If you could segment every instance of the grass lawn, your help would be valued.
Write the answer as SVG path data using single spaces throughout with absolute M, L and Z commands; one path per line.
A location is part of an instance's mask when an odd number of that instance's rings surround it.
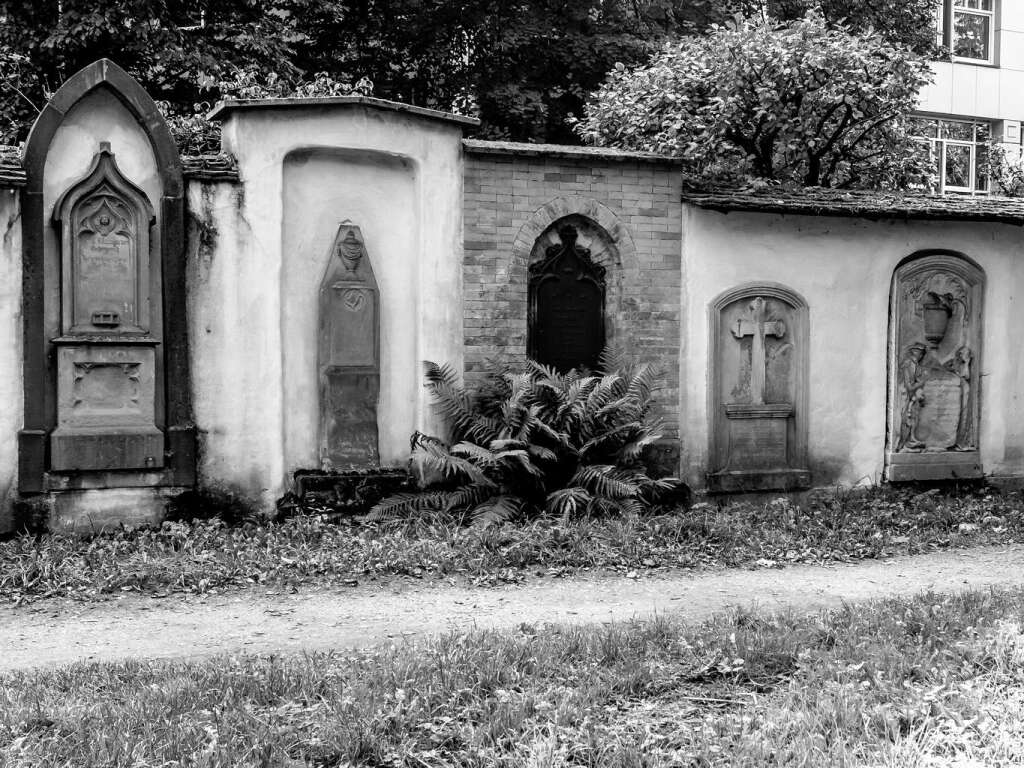
M 690 628 L 675 618 L 592 627 L 522 626 L 513 631 L 475 632 L 358 653 L 278 657 L 222 657 L 194 662 L 147 661 L 0 675 L 0 764 L 7 766 L 384 766 L 536 766 L 1010 766 L 1024 763 L 1024 589 L 943 596 L 928 594 L 808 615 L 736 613 Z
M 0 543 L 0 600 L 21 603 L 48 597 L 98 598 L 127 591 L 155 594 L 216 591 L 254 585 L 342 584 L 370 576 L 456 577 L 477 585 L 520 580 L 532 572 L 555 577 L 588 568 L 632 572 L 663 568 L 768 567 L 785 564 L 848 560 L 927 552 L 942 548 L 1024 542 L 1024 503 L 1020 495 L 981 492 L 953 495 L 932 491 L 922 493 L 869 491 L 824 497 L 801 507 L 781 498 L 766 504 L 699 505 L 678 513 L 616 519 L 586 519 L 568 522 L 548 521 L 480 528 L 439 519 L 384 525 L 338 525 L 317 514 L 302 515 L 282 522 L 228 527 L 216 521 L 165 524 L 159 529 L 114 532 L 85 539 L 62 535 L 19 536 Z

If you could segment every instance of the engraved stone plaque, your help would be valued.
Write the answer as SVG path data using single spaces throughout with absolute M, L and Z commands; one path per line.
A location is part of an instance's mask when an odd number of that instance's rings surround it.
M 560 242 L 547 248 L 545 258 L 530 265 L 528 351 L 531 358 L 564 372 L 574 368 L 586 367 L 592 370 L 596 368 L 605 342 L 604 327 L 604 307 L 605 297 L 604 268 L 592 263 L 588 250 L 577 245 L 577 230 L 568 225 L 559 229 Z
M 980 349 L 984 276 L 977 266 L 955 253 L 931 252 L 909 259 L 896 269 L 891 289 L 888 433 L 886 457 L 886 478 L 891 481 L 950 479 L 976 477 L 982 473 L 978 448 L 978 394 L 980 379 Z
M 142 333 L 149 330 L 149 227 L 154 217 L 153 208 L 143 192 L 122 176 L 107 144 L 98 153 L 88 176 L 65 193 L 56 205 L 54 216 L 61 226 L 61 239 L 63 284 L 68 287 L 62 300 L 63 329 L 65 334 L 124 333 Z
M 712 310 L 713 337 L 712 341 L 714 394 L 711 456 L 710 489 L 721 491 L 783 490 L 807 486 L 809 479 L 805 455 L 804 423 L 806 382 L 806 307 L 796 295 L 777 286 L 758 286 L 733 291 L 720 298 Z
M 347 222 L 342 224 L 335 238 L 320 291 L 319 365 L 320 383 L 320 459 L 322 470 L 336 470 L 373 466 L 379 463 L 377 411 L 379 392 L 379 292 L 359 227 Z

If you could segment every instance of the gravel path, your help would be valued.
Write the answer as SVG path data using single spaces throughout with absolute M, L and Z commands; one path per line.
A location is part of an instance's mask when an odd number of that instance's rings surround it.
M 359 647 L 399 638 L 477 627 L 515 626 L 522 622 L 589 622 L 619 620 L 671 612 L 696 622 L 731 606 L 817 608 L 876 597 L 932 590 L 945 592 L 999 585 L 1024 585 L 1024 545 L 970 549 L 852 564 L 656 575 L 633 579 L 617 576 L 586 576 L 558 579 L 534 578 L 524 584 L 493 588 L 464 588 L 429 582 L 398 581 L 292 594 L 269 594 L 264 590 L 211 596 L 131 597 L 100 603 L 45 602 L 24 608 L 0 608 L 0 670 L 59 665 L 79 661 L 105 661 L 131 657 L 192 657 L 231 651 L 260 652 Z

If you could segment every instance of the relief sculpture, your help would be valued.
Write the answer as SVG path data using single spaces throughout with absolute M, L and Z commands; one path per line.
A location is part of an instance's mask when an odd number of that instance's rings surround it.
M 896 271 L 893 300 L 893 352 L 890 421 L 889 479 L 935 479 L 974 476 L 978 471 L 977 396 L 980 326 L 981 272 L 970 263 L 950 255 L 936 255 L 913 260 Z
M 714 371 L 716 396 L 712 470 L 709 474 L 709 486 L 720 491 L 782 490 L 802 487 L 810 481 L 806 467 L 804 425 L 806 382 L 806 304 L 793 293 L 781 287 L 765 285 L 736 290 L 720 299 L 713 310 Z

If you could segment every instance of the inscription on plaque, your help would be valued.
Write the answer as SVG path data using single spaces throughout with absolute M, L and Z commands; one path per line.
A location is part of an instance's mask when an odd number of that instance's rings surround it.
M 320 290 L 319 370 L 320 376 L 320 459 L 323 470 L 335 470 L 379 464 L 377 410 L 379 391 L 379 292 L 359 227 L 344 222 L 336 235 Z
M 728 294 L 716 304 L 713 342 L 715 395 L 712 455 L 712 470 L 709 474 L 709 484 L 713 490 L 734 491 L 784 489 L 805 486 L 810 479 L 804 463 L 798 411 L 802 382 L 797 379 L 803 372 L 800 344 L 806 346 L 804 308 L 780 289 L 761 292 L 753 288 Z
M 547 248 L 543 259 L 530 265 L 528 351 L 531 358 L 563 372 L 580 367 L 596 369 L 604 343 L 605 269 L 591 261 L 589 250 L 577 244 L 578 232 L 572 225 L 566 225 L 558 229 L 560 242 Z
M 977 430 L 981 304 L 983 275 L 977 267 L 957 255 L 941 253 L 917 257 L 901 265 L 894 276 L 891 304 L 893 357 L 890 361 L 889 429 L 887 459 L 887 477 L 891 480 L 951 479 L 978 476 L 981 471 Z

